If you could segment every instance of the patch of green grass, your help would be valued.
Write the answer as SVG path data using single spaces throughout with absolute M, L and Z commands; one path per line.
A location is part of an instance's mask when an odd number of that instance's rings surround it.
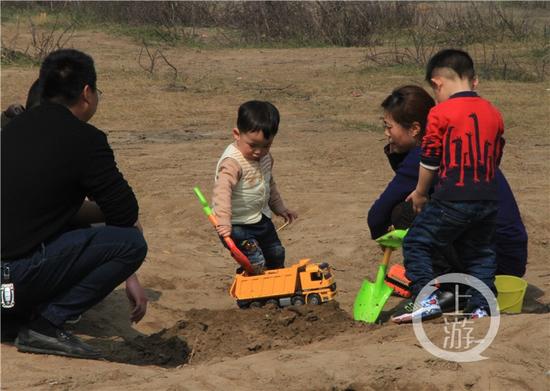
M 36 9 L 32 9 L 28 7 L 15 7 L 7 3 L 3 2 L 1 5 L 1 23 L 17 22 L 18 19 L 21 20 L 37 14 L 38 13 Z
M 2 48 L 0 64 L 3 66 L 28 66 L 37 65 L 40 63 L 34 59 L 29 55 L 20 51 L 15 50 L 3 47 L 5 48 Z
M 387 72 L 397 74 L 404 76 L 416 77 L 423 74 L 424 69 L 420 66 L 415 64 L 406 64 L 384 65 L 379 65 L 369 61 L 368 63 L 359 70 L 359 74 L 366 76 L 379 74 L 382 72 Z
M 125 24 L 109 23 L 104 25 L 104 27 L 107 33 L 117 36 L 126 36 L 131 38 L 139 42 L 146 41 L 146 42 L 154 44 L 170 42 L 174 43 L 178 41 L 173 37 L 171 41 L 167 41 L 161 37 L 157 29 L 153 26 L 143 25 L 139 26 L 127 25 Z
M 371 132 L 379 133 L 383 131 L 383 127 L 378 123 L 367 122 L 359 121 L 344 120 L 342 122 L 345 129 L 351 130 Z

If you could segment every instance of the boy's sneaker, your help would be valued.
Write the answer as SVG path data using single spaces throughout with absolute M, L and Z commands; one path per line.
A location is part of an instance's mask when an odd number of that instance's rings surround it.
M 399 324 L 404 323 L 411 323 L 414 319 L 427 320 L 436 318 L 442 315 L 442 312 L 438 300 L 437 295 L 435 292 L 421 301 L 419 306 L 415 306 L 414 300 L 408 300 L 401 306 L 396 311 L 391 318 L 392 321 Z
M 489 313 L 485 310 L 479 307 L 470 313 L 469 319 L 477 319 L 490 316 L 489 315 Z

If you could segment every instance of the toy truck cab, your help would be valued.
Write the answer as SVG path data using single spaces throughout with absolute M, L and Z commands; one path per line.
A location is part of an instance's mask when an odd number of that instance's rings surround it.
M 307 303 L 316 304 L 320 304 L 329 300 L 336 294 L 336 284 L 331 273 L 330 266 L 326 263 L 317 264 L 313 263 L 305 263 L 305 269 L 299 273 L 300 282 L 302 295 Z
M 296 264 L 286 268 L 265 271 L 264 274 L 248 276 L 243 273 L 236 275 L 230 290 L 230 295 L 236 299 L 239 307 L 258 306 L 268 303 L 275 303 L 280 306 L 299 305 L 306 303 L 313 304 L 319 304 L 333 299 L 336 294 L 336 284 L 329 265 L 325 263 L 318 264 L 312 263 L 310 259 L 302 259 Z

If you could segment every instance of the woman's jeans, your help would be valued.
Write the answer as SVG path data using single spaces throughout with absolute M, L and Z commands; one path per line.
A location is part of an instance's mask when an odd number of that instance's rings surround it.
M 259 270 L 264 268 L 271 269 L 283 268 L 285 259 L 285 250 L 280 241 L 275 228 L 270 218 L 263 214 L 261 219 L 258 223 L 250 224 L 236 224 L 232 226 L 232 230 L 231 237 L 237 246 L 249 259 L 254 269 Z
M 496 294 L 494 279 L 496 268 L 496 259 L 492 244 L 492 240 L 495 229 L 498 208 L 497 201 L 447 201 L 432 199 L 416 218 L 404 240 L 403 250 L 406 275 L 412 282 L 411 289 L 413 297 L 417 296 L 422 288 L 434 278 L 432 263 L 432 254 L 436 251 L 441 252 L 452 243 L 465 272 L 481 280 Z M 467 307 L 473 309 L 479 307 L 489 310 L 487 300 L 474 288 L 468 290 L 467 294 L 471 296 Z
M 14 284 L 16 313 L 35 311 L 55 325 L 60 326 L 68 319 L 78 316 L 99 302 L 136 271 L 144 261 L 147 251 L 147 245 L 143 236 L 136 227 L 125 228 L 109 226 L 69 231 L 43 245 L 27 257 L 19 259 L 2 261 L 2 268 L 9 267 L 11 280 Z M 8 316 L 10 311 L 5 311 Z

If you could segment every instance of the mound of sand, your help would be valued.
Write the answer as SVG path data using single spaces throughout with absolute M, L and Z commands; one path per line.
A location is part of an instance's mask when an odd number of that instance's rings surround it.
M 263 351 L 308 345 L 344 333 L 364 332 L 368 329 L 377 327 L 353 321 L 349 314 L 341 309 L 336 300 L 322 305 L 295 306 L 280 308 L 274 305 L 243 310 L 237 308 L 223 310 L 195 309 L 185 312 L 183 319 L 177 322 L 174 326 L 149 336 L 139 336 L 115 347 L 104 346 L 108 349 L 107 359 L 112 361 L 127 362 L 138 365 L 154 365 L 173 367 L 189 363 L 215 362 L 228 357 L 236 358 Z

